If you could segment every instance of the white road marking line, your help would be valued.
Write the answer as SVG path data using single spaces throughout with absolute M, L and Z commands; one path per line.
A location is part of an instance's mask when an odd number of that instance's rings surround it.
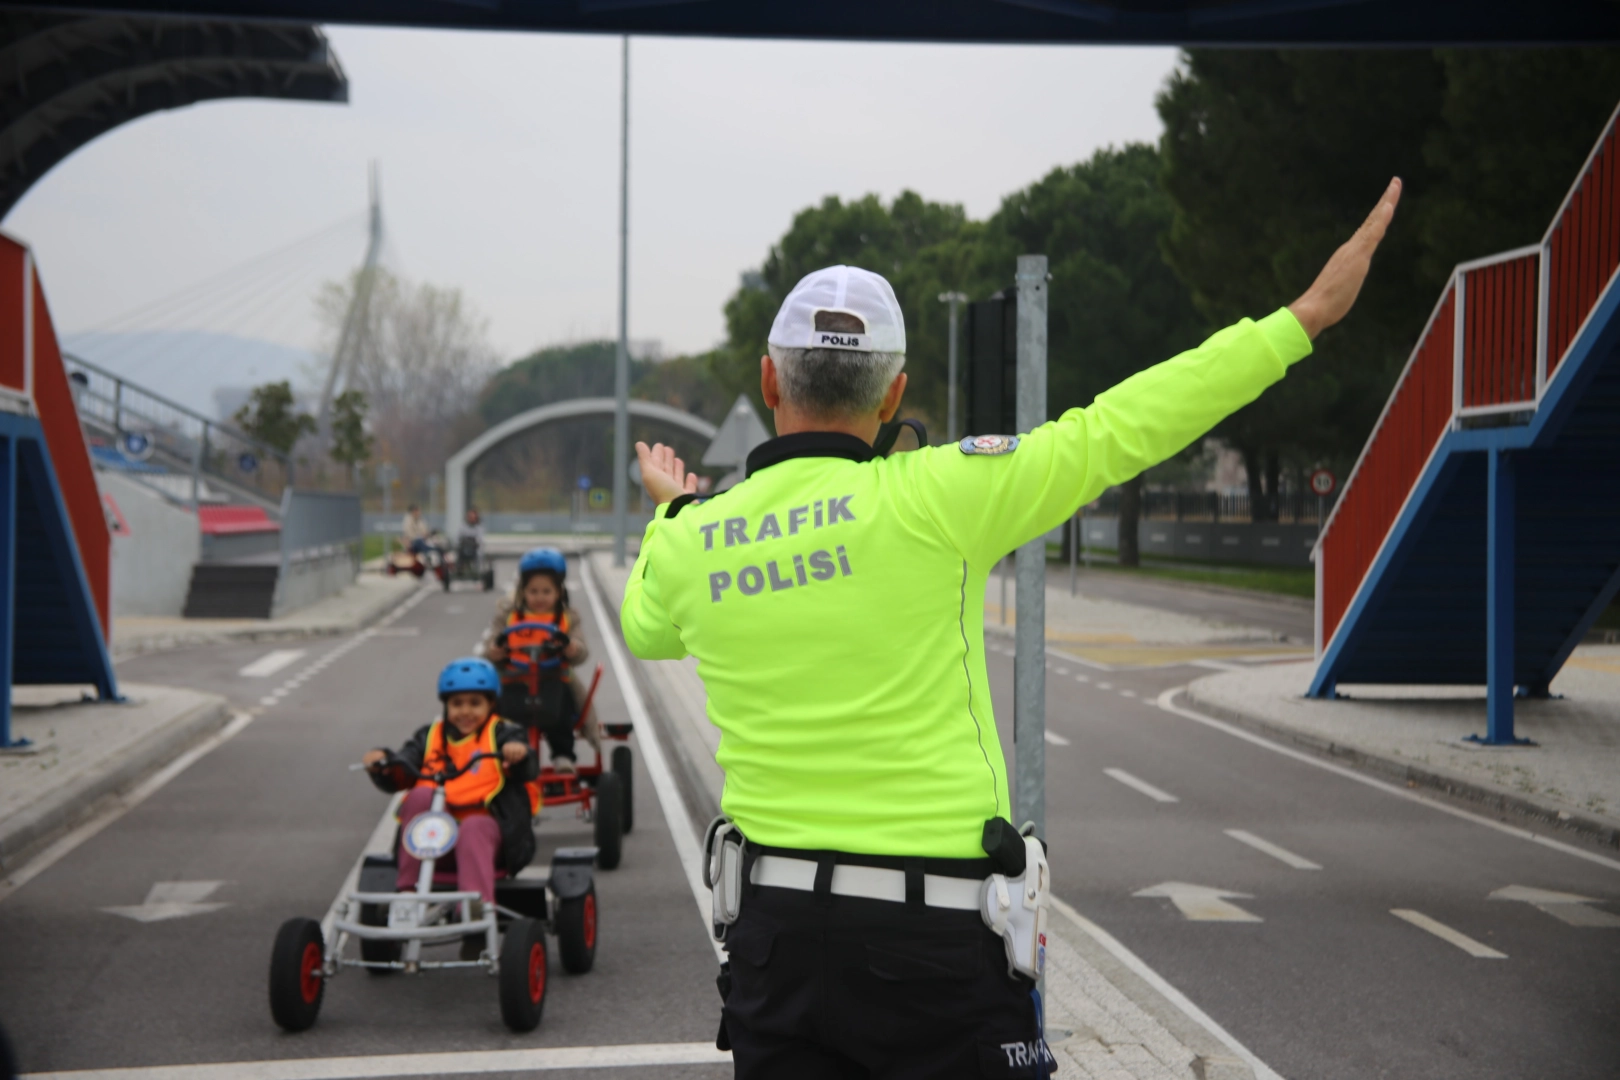
M 1273 857 L 1296 869 L 1307 870 L 1321 870 L 1321 866 L 1245 830 L 1229 829 L 1224 831 L 1226 835 L 1257 850 Z
M 68 833 L 47 847 L 36 856 L 0 880 L 0 902 L 134 808 L 194 763 L 243 730 L 254 718 L 252 713 L 238 712 L 224 728 L 190 749 L 116 801 L 106 811 Z
M 1138 778 L 1122 769 L 1112 767 L 1104 769 L 1105 773 L 1119 782 L 1140 792 L 1161 803 L 1172 803 L 1179 802 L 1178 798 Z
M 1455 946 L 1476 958 L 1489 959 L 1507 959 L 1506 955 L 1420 912 L 1409 909 L 1391 909 L 1391 914 Z
M 1226 722 L 1174 704 L 1173 698 L 1186 690 L 1185 686 L 1170 688 L 1160 694 L 1156 702 L 1161 709 L 1288 757 L 1441 812 L 1619 871 L 1620 861 L 1457 807 L 1440 802 L 1418 793 L 1360 773 L 1350 768 L 1321 759 L 1312 754 L 1285 746 Z
M 658 734 L 653 726 L 616 631 L 617 622 L 610 622 L 595 581 L 591 563 L 586 559 L 581 577 L 597 625 L 602 628 L 601 637 L 641 748 L 643 756 L 700 916 L 706 938 L 712 943 L 717 959 L 724 962 L 725 956 L 720 943 L 712 939 L 712 917 L 710 891 L 702 884 L 702 853 L 685 805 L 674 780 Z
M 217 911 L 230 905 L 226 902 L 208 901 L 208 897 L 226 882 L 217 881 L 171 881 L 153 883 L 142 905 L 103 907 L 100 911 L 121 916 L 143 923 L 164 921 Z
M 1590 928 L 1620 928 L 1620 917 L 1603 909 L 1588 907 L 1587 905 L 1601 902 L 1597 898 L 1518 885 L 1512 885 L 1492 891 L 1487 898 L 1491 900 L 1525 902 L 1569 925 Z
M 1098 688 L 1106 691 L 1113 689 L 1112 684 L 1105 682 L 1099 682 L 1096 684 Z
M 1049 744 L 1056 746 L 1070 746 L 1071 740 L 1050 730 L 1045 730 L 1044 735 L 1045 741 Z
M 1191 883 L 1177 882 L 1166 882 L 1134 892 L 1131 896 L 1141 898 L 1168 898 L 1189 921 L 1210 921 L 1256 923 L 1264 921 L 1260 917 L 1228 902 L 1228 898 L 1254 898 L 1249 894 Z
M 323 940 L 330 941 L 334 922 L 346 896 L 358 886 L 359 874 L 365 858 L 369 854 L 391 854 L 394 834 L 397 823 L 395 817 L 406 792 L 400 791 L 391 797 L 382 815 L 350 869 L 326 913 L 321 920 Z
M 1137 694 L 1131 690 L 1128 689 L 1120 691 L 1121 696 L 1128 698 L 1136 698 Z
M 280 699 L 280 694 L 271 694 L 260 699 L 260 705 L 268 707 L 276 705 Z
M 238 673 L 241 677 L 258 678 L 269 677 L 296 662 L 305 655 L 307 650 L 301 649 L 284 649 L 271 651 L 249 665 L 240 669 Z
M 1090 681 L 1089 676 L 1082 674 L 1076 674 L 1074 677 L 1076 682 L 1085 683 Z
M 1067 667 L 1055 666 L 1054 669 L 1058 675 L 1068 677 L 1071 673 Z
M 1082 915 L 1070 905 L 1054 895 L 1049 899 L 1053 908 L 1162 995 L 1191 1020 L 1209 1033 L 1251 1067 L 1256 1080 L 1284 1080 L 1279 1075 L 1138 956 L 1101 927 Z
M 23 1080 L 359 1080 L 384 1077 L 407 1077 L 622 1067 L 649 1067 L 702 1064 L 731 1065 L 731 1054 L 716 1050 L 711 1042 L 565 1047 L 321 1058 L 299 1058 L 269 1061 L 122 1068 L 25 1074 Z

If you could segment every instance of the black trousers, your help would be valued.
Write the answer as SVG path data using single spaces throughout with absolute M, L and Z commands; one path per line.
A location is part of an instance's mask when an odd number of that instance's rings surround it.
M 728 933 L 729 981 L 722 975 L 724 998 L 722 1039 L 730 1040 L 737 1080 L 853 1080 L 942 1080 L 950 1078 L 1049 1077 L 1053 1062 L 1040 1033 L 1030 980 L 1008 975 L 1003 942 L 987 929 L 978 913 L 764 887 L 746 886 L 741 914 Z
M 560 757 L 574 758 L 575 739 L 574 728 L 575 717 L 573 696 L 570 687 L 559 679 L 541 679 L 539 697 L 531 697 L 523 683 L 504 683 L 496 708 L 498 714 L 505 719 L 540 731 L 545 738 L 553 759 Z

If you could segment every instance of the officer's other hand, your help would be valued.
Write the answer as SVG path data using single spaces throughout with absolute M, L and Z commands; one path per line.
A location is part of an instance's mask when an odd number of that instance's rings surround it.
M 501 753 L 504 760 L 508 765 L 517 764 L 526 758 L 529 752 L 528 748 L 519 742 L 507 742 L 501 748 Z
M 636 442 L 636 449 L 644 486 L 649 496 L 656 504 L 661 505 L 670 501 L 682 494 L 695 493 L 697 488 L 697 476 L 686 472 L 684 462 L 676 456 L 673 448 L 661 443 L 655 443 L 650 449 L 645 442 Z
M 1378 203 L 1354 235 L 1336 250 L 1308 290 L 1288 307 L 1312 340 L 1324 330 L 1340 321 L 1350 310 L 1357 298 L 1370 268 L 1371 259 L 1392 220 L 1402 192 L 1402 180 L 1393 178 Z

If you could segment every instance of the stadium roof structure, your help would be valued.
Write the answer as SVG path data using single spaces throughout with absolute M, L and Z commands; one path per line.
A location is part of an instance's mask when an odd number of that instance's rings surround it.
M 611 0 L 115 0 L 105 3 L 72 3 L 54 6 L 91 11 L 472 29 L 880 41 L 1267 46 L 1382 46 L 1599 44 L 1620 42 L 1620 4 L 1608 0 L 920 0 Z
M 344 102 L 349 94 L 346 76 L 320 30 L 311 25 L 188 18 L 172 19 L 125 14 L 65 15 L 57 8 L 49 12 L 0 9 L 0 217 L 4 216 L 36 180 L 79 147 L 116 126 L 150 113 L 220 98 L 251 97 Z

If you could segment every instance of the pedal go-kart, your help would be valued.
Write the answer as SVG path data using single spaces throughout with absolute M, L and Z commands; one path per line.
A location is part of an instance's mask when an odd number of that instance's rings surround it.
M 633 829 L 633 755 L 627 743 L 634 726 L 628 723 L 600 724 L 601 739 L 618 743 L 605 758 L 603 747 L 593 745 L 594 761 L 579 760 L 573 772 L 559 772 L 548 760 L 536 781 L 543 806 L 577 805 L 580 815 L 591 822 L 598 852 L 597 865 L 604 870 L 616 869 L 622 860 L 622 838 Z M 510 650 L 504 666 L 524 679 L 531 708 L 541 708 L 541 664 L 558 656 L 570 643 L 569 636 L 548 623 L 525 621 L 508 626 L 495 636 L 496 646 Z M 574 720 L 575 736 L 583 736 L 603 670 L 598 663 L 583 704 Z M 510 633 L 544 628 L 552 636 L 542 644 L 513 649 L 507 644 Z M 528 729 L 531 748 L 537 753 L 542 732 L 532 727 Z M 564 686 L 562 693 L 572 700 Z
M 464 535 L 459 538 L 457 548 L 441 557 L 441 563 L 447 562 L 446 572 L 439 574 L 444 590 L 449 592 L 454 581 L 477 581 L 484 592 L 493 591 L 495 584 L 495 574 L 493 563 L 484 556 L 480 542 L 476 536 Z
M 340 902 L 331 941 L 324 941 L 320 921 L 303 917 L 289 918 L 279 929 L 272 952 L 269 989 L 272 1016 L 278 1025 L 292 1033 L 310 1028 L 317 1020 L 327 984 L 345 967 L 363 967 L 375 975 L 477 967 L 496 977 L 502 1019 L 513 1032 L 531 1032 L 540 1022 L 547 989 L 547 933 L 557 936 L 560 962 L 568 973 L 583 974 L 592 968 L 599 930 L 592 865 L 598 852 L 590 847 L 559 849 L 553 855 L 548 878 L 512 878 L 497 870 L 496 904 L 484 905 L 476 892 L 456 891 L 454 874 L 436 873 L 436 862 L 454 849 L 460 831 L 456 819 L 445 811 L 445 785 L 464 771 L 453 768 L 426 776 L 436 786 L 430 809 L 404 825 L 399 841 L 422 863 L 415 891 L 396 892 L 396 857 L 366 855 L 356 888 Z M 469 934 L 484 934 L 484 949 L 477 960 L 423 960 L 424 948 L 457 944 Z M 422 777 L 411 765 L 391 753 L 384 761 Z M 359 941 L 359 959 L 343 955 L 350 937 Z M 466 767 L 496 755 L 481 751 L 470 758 Z
M 406 547 L 397 547 L 389 553 L 384 565 L 384 573 L 390 577 L 405 573 L 411 574 L 420 579 L 431 572 L 448 588 L 448 577 L 449 569 L 445 550 L 440 542 L 441 538 L 436 537 L 430 541 L 426 552 L 414 552 Z

